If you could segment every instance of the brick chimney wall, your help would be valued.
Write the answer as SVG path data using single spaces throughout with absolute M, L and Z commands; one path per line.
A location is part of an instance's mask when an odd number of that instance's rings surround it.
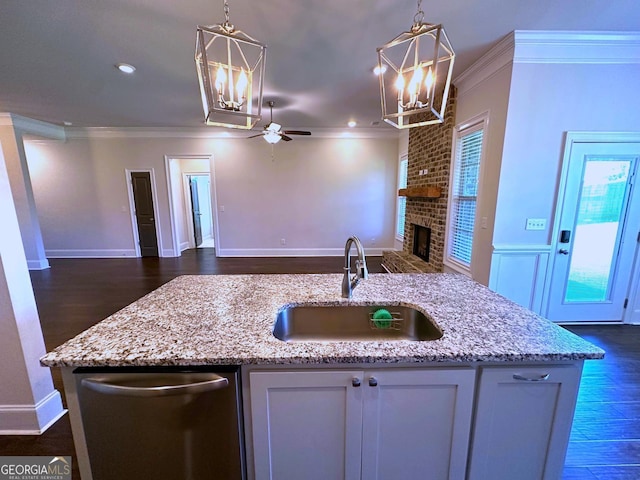
M 449 94 L 444 123 L 413 128 L 410 131 L 408 153 L 408 172 L 407 187 L 434 186 L 440 187 L 443 195 L 437 199 L 407 198 L 406 208 L 405 231 L 403 251 L 412 255 L 413 247 L 413 223 L 431 228 L 431 241 L 429 263 L 429 271 L 443 271 L 444 248 L 452 143 L 453 133 L 455 125 L 456 88 L 452 85 Z M 427 169 L 428 173 L 424 175 L 419 175 L 419 171 Z

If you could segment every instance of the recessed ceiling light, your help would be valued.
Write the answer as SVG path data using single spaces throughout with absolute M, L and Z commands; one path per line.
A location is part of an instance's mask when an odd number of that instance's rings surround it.
M 348 123 L 348 126 L 351 128 L 355 127 L 357 125 L 356 121 L 352 120 L 351 119 Z
M 124 63 L 119 63 L 115 65 L 120 71 L 127 74 L 131 74 L 135 72 L 136 68 L 132 65 Z
M 73 124 L 72 122 L 68 121 L 63 121 L 64 126 L 72 126 Z
M 380 75 L 381 73 L 385 73 L 387 69 L 387 67 L 386 65 L 382 65 L 381 68 L 378 64 L 378 66 L 374 67 L 373 71 L 375 75 Z

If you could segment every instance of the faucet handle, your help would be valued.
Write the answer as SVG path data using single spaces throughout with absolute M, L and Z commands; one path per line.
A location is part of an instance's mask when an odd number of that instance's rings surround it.
M 367 279 L 368 277 L 368 270 L 366 265 L 366 261 L 362 260 L 363 261 L 357 260 L 356 261 L 356 266 L 357 276 L 362 279 Z

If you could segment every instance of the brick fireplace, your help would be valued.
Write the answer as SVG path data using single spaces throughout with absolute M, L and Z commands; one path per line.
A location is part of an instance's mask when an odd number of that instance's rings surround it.
M 440 187 L 442 194 L 439 198 L 417 198 L 407 197 L 403 248 L 401 252 L 393 251 L 383 252 L 383 263 L 391 273 L 432 272 L 442 272 L 443 266 L 448 192 L 453 133 L 455 123 L 456 88 L 451 86 L 444 123 L 410 129 L 408 153 L 408 167 L 407 188 L 433 186 Z M 429 229 L 429 253 L 426 260 L 414 254 L 414 245 L 415 225 Z

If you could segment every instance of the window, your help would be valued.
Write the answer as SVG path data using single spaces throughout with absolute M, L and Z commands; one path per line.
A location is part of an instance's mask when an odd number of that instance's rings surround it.
M 404 229 L 406 210 L 406 197 L 398 197 L 396 225 L 396 236 L 401 239 L 404 237 Z M 398 189 L 402 189 L 407 187 L 408 157 L 405 155 L 400 158 L 398 176 Z
M 476 210 L 482 152 L 484 131 L 486 123 L 486 119 L 457 129 L 454 139 L 454 163 L 452 171 L 447 246 L 447 260 L 469 272 L 471 264 Z

